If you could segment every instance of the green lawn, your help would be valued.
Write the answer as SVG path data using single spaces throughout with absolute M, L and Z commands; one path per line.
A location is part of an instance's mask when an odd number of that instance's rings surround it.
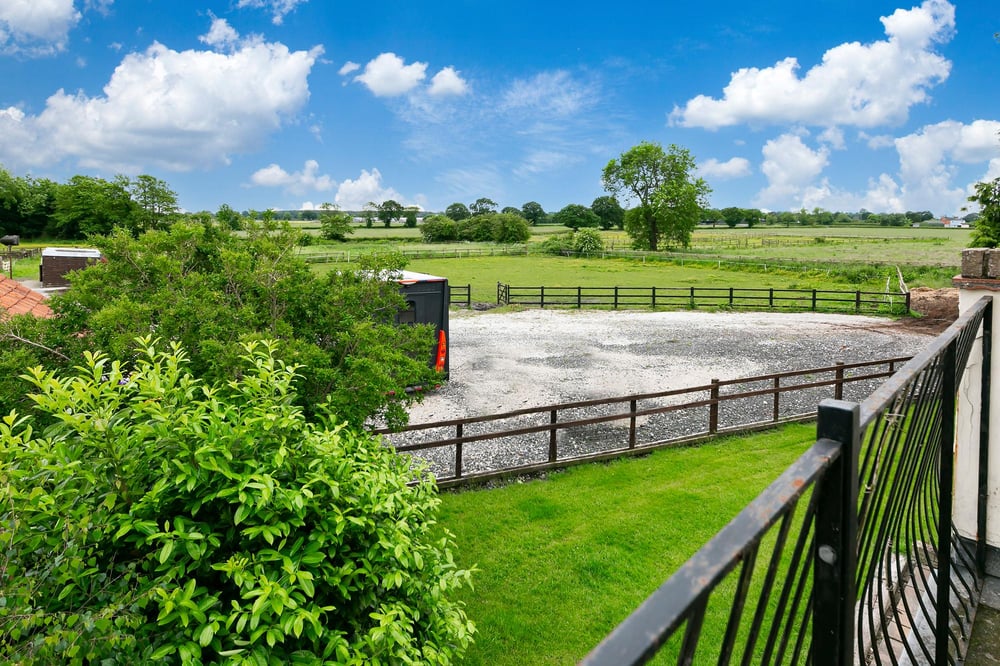
M 466 664 L 574 664 L 815 441 L 815 425 L 801 424 L 750 436 L 723 438 L 704 446 L 660 451 L 646 457 L 575 467 L 543 480 L 512 484 L 501 488 L 443 493 L 440 523 L 457 536 L 459 565 L 479 569 L 473 576 L 475 590 L 463 592 L 468 614 L 477 625 L 477 642 L 467 657 Z M 727 610 L 725 603 L 713 603 L 706 626 L 706 635 L 721 637 Z

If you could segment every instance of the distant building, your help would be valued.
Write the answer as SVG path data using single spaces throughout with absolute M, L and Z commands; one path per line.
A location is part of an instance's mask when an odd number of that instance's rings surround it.
M 970 226 L 963 218 L 951 217 L 941 217 L 940 220 L 943 226 L 947 228 L 969 228 Z

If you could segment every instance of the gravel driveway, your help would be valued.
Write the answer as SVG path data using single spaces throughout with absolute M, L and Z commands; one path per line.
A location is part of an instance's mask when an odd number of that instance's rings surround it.
M 571 401 L 659 391 L 708 383 L 712 379 L 728 379 L 833 365 L 836 361 L 850 362 L 910 355 L 924 348 L 934 336 L 906 329 L 888 319 L 861 316 L 805 313 L 758 313 L 527 310 L 519 312 L 452 312 L 450 327 L 450 381 L 411 410 L 411 424 L 487 414 Z
M 847 363 L 911 355 L 923 349 L 935 336 L 882 318 L 806 313 L 757 313 L 527 310 L 518 312 L 452 312 L 449 341 L 451 380 L 412 408 L 410 422 L 416 424 L 492 414 L 570 402 L 659 392 L 708 384 L 712 379 L 727 380 L 785 371 L 828 367 L 839 361 Z M 544 432 L 476 442 L 465 447 L 462 473 L 469 475 L 546 461 L 549 436 Z M 707 407 L 639 418 L 637 444 L 642 446 L 706 431 Z M 628 420 L 558 431 L 559 457 L 596 453 L 623 446 Z M 771 398 L 762 396 L 726 402 L 724 411 L 720 405 L 720 428 L 770 419 Z M 833 390 L 826 387 L 786 394 L 781 407 L 782 418 L 811 411 Z M 451 446 L 414 452 L 440 478 L 454 476 L 455 452 Z M 454 437 L 454 428 L 439 428 L 385 436 L 395 446 Z M 542 425 L 548 417 L 544 412 L 504 422 L 504 427 L 480 425 L 467 427 L 464 435 Z M 847 385 L 844 398 L 859 400 L 877 385 L 875 380 Z M 622 412 L 619 407 L 578 412 L 575 419 Z M 698 398 L 656 399 L 658 405 L 683 403 Z M 559 420 L 575 418 L 572 410 Z M 765 384 L 741 390 L 766 389 Z

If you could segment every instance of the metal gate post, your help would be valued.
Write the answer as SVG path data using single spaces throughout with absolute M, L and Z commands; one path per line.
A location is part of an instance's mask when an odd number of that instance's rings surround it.
M 860 407 L 856 403 L 827 399 L 820 403 L 818 415 L 817 438 L 840 442 L 840 453 L 818 483 L 814 492 L 819 493 L 815 523 L 814 584 L 812 609 L 813 639 L 812 654 L 814 666 L 834 666 L 853 663 L 853 650 L 855 623 L 854 610 L 856 599 L 858 475 L 858 458 L 860 446 Z

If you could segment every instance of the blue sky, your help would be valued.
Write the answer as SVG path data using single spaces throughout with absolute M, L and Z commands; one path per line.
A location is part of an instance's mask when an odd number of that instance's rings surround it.
M 600 172 L 608 161 L 642 140 L 688 147 L 713 191 L 710 204 L 781 210 L 888 211 L 929 210 L 938 215 L 959 214 L 974 182 L 1000 176 L 1000 45 L 994 37 L 1000 26 L 994 0 L 856 0 L 593 3 L 547 3 L 536 0 L 349 3 L 321 0 L 0 0 L 0 165 L 14 174 L 64 181 L 73 175 L 151 174 L 168 182 L 185 210 L 311 208 L 330 201 L 350 210 L 389 198 L 433 211 L 486 196 L 507 207 L 537 201 L 549 212 L 603 195 Z

